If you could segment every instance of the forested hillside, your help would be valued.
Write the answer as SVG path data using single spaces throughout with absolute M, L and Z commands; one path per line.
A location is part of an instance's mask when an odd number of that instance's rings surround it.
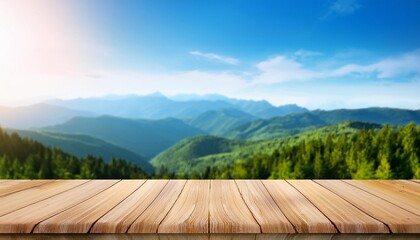
M 82 158 L 77 158 L 66 153 L 61 150 L 57 149 L 48 148 L 37 142 L 19 137 L 16 133 L 9 134 L 0 128 L 0 179 L 19 179 L 23 178 L 38 179 L 58 179 L 87 178 L 89 179 L 96 178 L 100 179 L 105 178 L 144 178 L 148 176 L 143 170 L 139 168 L 133 163 L 117 159 L 112 159 L 109 163 L 105 163 L 102 159 L 89 156 Z
M 420 178 L 420 127 L 413 123 L 393 130 L 389 125 L 385 125 L 381 130 L 363 130 L 349 135 L 332 133 L 325 137 L 312 138 L 295 145 L 291 145 L 276 149 L 271 154 L 257 154 L 247 159 L 235 161 L 233 165 L 221 168 L 215 167 L 209 167 L 202 173 L 195 172 L 194 177 L 211 178 L 255 178 L 260 179 L 269 178 L 273 179 L 294 178 L 301 179 L 324 178 L 341 179 L 345 178 L 360 179 L 403 179 Z
M 352 109 L 343 109 L 327 111 L 317 110 L 310 112 L 291 114 L 285 116 L 270 118 L 272 119 L 261 119 L 244 124 L 226 133 L 222 136 L 234 139 L 261 140 L 272 139 L 300 133 L 308 130 L 339 123 L 345 121 L 357 121 L 381 124 L 397 124 L 404 125 L 411 122 L 420 123 L 420 110 L 412 110 L 389 108 L 384 108 L 372 107 L 374 108 Z
M 155 158 L 152 162 L 157 168 L 155 175 L 149 175 L 133 163 L 122 160 L 112 159 L 108 164 L 99 158 L 89 156 L 82 158 L 75 157 L 57 149 L 48 148 L 35 141 L 20 138 L 16 133 L 10 134 L 0 129 L 0 178 L 143 178 L 147 177 L 166 178 L 239 178 L 262 179 L 269 178 L 273 179 L 294 178 L 324 178 L 383 179 L 397 178 L 401 179 L 420 178 L 420 126 L 411 123 L 403 127 L 386 125 L 379 129 L 377 124 L 354 122 L 347 122 L 342 124 L 309 131 L 295 136 L 265 141 L 240 141 L 208 136 L 203 136 L 186 139 Z
M 41 131 L 23 130 L 7 130 L 7 132 L 15 132 L 20 136 L 24 138 L 29 138 L 39 142 L 46 146 L 60 149 L 67 153 L 68 153 L 79 158 L 87 157 L 85 156 L 89 155 L 102 158 L 106 162 L 110 162 L 114 158 L 118 158 L 126 160 L 135 164 L 144 170 L 149 173 L 153 173 L 154 169 L 148 161 L 143 157 L 128 150 L 104 141 L 100 139 L 85 135 L 57 133 Z

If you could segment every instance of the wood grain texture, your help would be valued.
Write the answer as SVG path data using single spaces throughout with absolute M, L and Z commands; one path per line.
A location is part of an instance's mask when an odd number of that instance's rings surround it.
M 336 226 L 340 233 L 389 233 L 388 228 L 382 223 L 371 217 L 338 196 L 329 190 L 312 181 L 302 180 L 288 180 L 288 183 L 297 189 L 301 193 L 314 205 Z
M 131 194 L 143 184 L 146 180 L 125 180 L 117 183 L 111 187 L 91 198 L 65 211 L 38 224 L 34 231 L 36 233 L 87 233 L 93 224 L 95 222 Z
M 261 227 L 262 233 L 277 233 L 281 232 L 286 233 L 295 233 L 293 226 L 287 219 L 281 211 L 261 181 L 236 180 L 237 185 L 244 200 L 253 215 Z
M 0 197 L 11 194 L 17 192 L 34 187 L 49 183 L 52 181 L 50 180 L 31 180 L 33 181 L 27 180 L 18 180 L 14 181 L 8 181 L 4 183 L 0 186 Z
M 30 182 L 30 180 L 0 180 L 0 195 L 2 195 L 3 191 L 3 189 L 6 189 L 13 186 L 26 182 Z M 7 195 L 7 192 L 6 193 Z
M 210 233 L 260 233 L 261 231 L 259 224 L 257 223 L 241 196 L 236 184 L 233 180 L 211 180 L 210 201 Z
M 394 233 L 420 233 L 419 198 L 419 183 L 412 180 L 375 181 L 331 180 L 301 180 L 297 181 L 271 180 L 123 180 L 43 180 L 39 181 L 21 180 L 0 180 L 0 189 L 6 195 L 0 196 L 0 233 L 24 233 L 33 232 L 42 234 L 32 235 L 38 239 L 73 239 L 85 238 L 112 239 L 137 239 L 138 237 L 150 239 L 283 239 L 343 238 L 348 235 L 330 235 L 336 231 L 335 225 L 342 232 L 374 232 L 385 225 Z M 155 233 L 146 235 L 118 234 L 108 234 L 125 232 L 136 233 Z M 92 235 L 71 235 L 80 232 L 103 233 Z M 291 227 L 300 234 L 284 234 Z M 259 235 L 260 231 L 279 233 L 274 235 Z M 69 235 L 46 235 L 42 233 L 59 232 Z M 363 235 L 372 236 L 389 239 L 390 235 Z M 21 239 L 22 235 L 12 235 L 13 239 Z M 325 233 L 314 235 L 305 233 Z
M 49 183 L 36 186 L 31 188 L 16 192 L 13 194 L 0 197 L 0 216 L 10 213 L 19 209 L 35 203 L 53 196 L 71 189 L 83 184 L 89 180 L 56 180 Z
M 336 229 L 330 221 L 307 199 L 299 192 L 284 180 L 262 180 L 263 183 L 279 207 L 288 219 L 294 226 L 297 232 L 302 233 L 335 233 Z
M 386 184 L 386 181 L 368 180 L 345 180 L 343 181 L 361 189 L 372 194 L 392 203 L 398 206 L 419 216 L 420 216 L 420 196 L 413 194 L 410 192 L 405 191 L 405 189 Z
M 74 188 L 26 207 L 20 209 L 6 215 L 0 217 L 0 233 L 30 233 L 34 228 L 36 224 L 48 218 L 74 206 L 94 196 L 100 192 L 108 188 L 119 181 L 116 180 L 93 180 Z
M 168 214 L 158 228 L 158 233 L 209 233 L 209 205 L 210 185 L 210 181 L 204 180 L 189 180 L 186 184 L 183 191 Z
M 391 187 L 408 192 L 412 194 L 414 194 L 420 197 L 420 185 L 417 184 L 411 181 L 405 180 L 387 180 L 385 181 L 379 181 L 379 183 L 384 184 Z
M 179 196 L 185 185 L 186 180 L 170 180 L 161 192 L 145 211 L 138 217 L 128 230 L 129 233 L 156 233 L 160 224 L 172 207 Z
M 131 225 L 149 206 L 156 198 L 167 184 L 170 180 L 154 180 L 152 181 L 148 180 L 138 189 L 132 194 L 128 197 L 122 202 L 102 217 L 96 222 L 90 231 L 92 233 L 125 233 Z
M 376 196 L 344 182 L 343 181 L 327 180 L 317 180 L 315 181 L 332 191 L 344 199 L 374 218 L 386 224 L 390 228 L 393 233 L 420 233 L 420 217 L 397 206 Z

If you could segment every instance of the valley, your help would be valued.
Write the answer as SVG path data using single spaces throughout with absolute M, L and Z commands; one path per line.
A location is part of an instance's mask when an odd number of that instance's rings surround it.
M 280 168 L 273 165 L 273 154 L 285 152 L 313 141 L 321 141 L 317 144 L 323 145 L 328 138 L 335 143 L 345 136 L 349 142 L 361 132 L 366 131 L 374 138 L 385 126 L 390 127 L 395 134 L 410 123 L 415 124 L 414 131 L 417 135 L 420 118 L 420 110 L 412 110 L 374 107 L 360 109 L 310 110 L 294 105 L 274 106 L 265 101 L 256 101 L 232 99 L 222 96 L 184 96 L 169 98 L 159 94 L 142 96 L 115 96 L 111 97 L 65 100 L 52 100 L 36 105 L 12 108 L 0 107 L 0 126 L 10 133 L 15 133 L 24 138 L 34 140 L 46 146 L 59 149 L 78 158 L 97 157 L 108 163 L 114 159 L 122 159 L 135 165 L 149 174 L 186 178 L 220 178 L 241 177 L 227 172 L 236 170 L 254 161 L 266 162 L 271 159 L 270 168 Z M 294 168 L 300 157 L 296 155 L 290 162 L 290 168 L 283 174 L 275 173 L 271 170 L 264 175 L 242 175 L 254 178 L 304 178 L 312 175 L 299 175 Z M 302 164 L 312 168 L 317 155 L 309 152 L 307 162 Z M 372 169 L 378 169 L 381 160 L 372 155 L 370 161 Z M 356 176 L 362 178 L 367 176 L 348 172 L 340 176 L 347 178 Z M 324 146 L 320 151 L 324 154 Z M 332 176 L 331 173 L 322 177 Z

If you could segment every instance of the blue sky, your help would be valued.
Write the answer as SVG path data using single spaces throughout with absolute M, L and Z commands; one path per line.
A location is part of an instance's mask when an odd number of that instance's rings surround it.
M 168 95 L 187 93 L 205 94 L 216 93 L 238 98 L 265 99 L 277 105 L 295 103 L 311 108 L 353 108 L 373 106 L 385 106 L 420 109 L 420 29 L 420 0 L 393 1 L 389 0 L 326 0 L 242 1 L 144 0 L 134 1 L 100 0 L 62 2 L 42 0 L 37 5 L 45 5 L 43 10 L 47 19 L 30 12 L 34 17 L 30 19 L 32 26 L 39 22 L 40 31 L 30 32 L 23 16 L 22 6 L 4 5 L 4 9 L 11 8 L 16 15 L 2 20 L 22 23 L 15 28 L 22 30 L 30 43 L 24 45 L 34 54 L 25 56 L 28 60 L 3 70 L 7 79 L 4 85 L 21 90 L 0 92 L 0 99 L 4 102 L 21 102 L 25 99 L 37 100 L 52 97 L 66 98 L 96 96 L 108 94 L 148 94 L 158 91 Z M 11 30 L 1 35 L 19 35 Z M 3 62 L 10 63 L 4 56 Z M 10 56 L 16 56 L 12 50 Z

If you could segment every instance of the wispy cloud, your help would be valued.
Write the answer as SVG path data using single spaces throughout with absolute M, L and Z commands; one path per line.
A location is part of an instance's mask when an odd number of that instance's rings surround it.
M 375 74 L 379 78 L 390 78 L 399 76 L 404 75 L 413 74 L 420 75 L 420 49 L 407 53 L 401 55 L 396 57 L 392 57 L 386 58 L 371 64 L 366 65 L 350 64 L 345 65 L 331 72 L 331 76 L 341 76 L 354 73 L 359 74 Z
M 348 15 L 353 13 L 359 9 L 361 8 L 361 6 L 358 1 L 359 0 L 335 0 L 330 6 L 326 15 L 323 17 L 324 19 L 333 16 Z
M 240 61 L 238 59 L 230 57 L 224 56 L 218 54 L 210 53 L 203 53 L 199 51 L 190 51 L 189 54 L 203 58 L 221 63 L 225 64 L 234 65 L 238 65 Z
M 256 66 L 261 72 L 255 76 L 254 82 L 266 84 L 279 83 L 293 81 L 314 80 L 324 78 L 346 77 L 347 76 L 356 74 L 362 76 L 368 75 L 373 79 L 381 79 L 399 77 L 405 77 L 409 75 L 420 75 L 420 48 L 411 52 L 406 53 L 399 56 L 385 58 L 375 62 L 365 65 L 350 63 L 335 68 L 317 69 L 312 69 L 304 65 L 298 60 L 293 57 L 283 56 L 279 56 L 260 62 Z
M 305 68 L 302 64 L 295 60 L 291 58 L 284 56 L 278 56 L 259 63 L 255 66 L 260 70 L 260 74 L 257 75 L 254 80 L 255 83 L 259 83 L 268 84 L 285 82 L 290 81 L 303 80 L 307 80 L 314 79 L 322 77 L 325 73 L 315 71 Z
M 314 57 L 321 56 L 324 54 L 320 52 L 305 50 L 306 49 L 301 49 L 299 50 L 294 53 L 294 57 L 298 58 L 303 59 Z

